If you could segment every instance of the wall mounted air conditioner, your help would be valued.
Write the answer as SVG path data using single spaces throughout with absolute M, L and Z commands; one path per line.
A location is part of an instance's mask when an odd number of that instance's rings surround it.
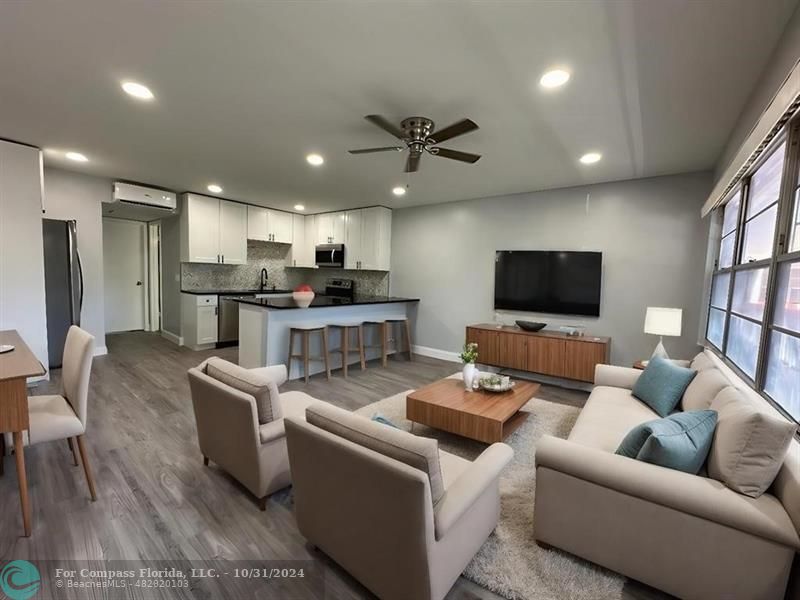
M 114 182 L 113 187 L 113 193 L 109 200 L 104 201 L 103 216 L 148 221 L 155 220 L 168 217 L 177 214 L 177 195 L 173 192 L 122 182 Z

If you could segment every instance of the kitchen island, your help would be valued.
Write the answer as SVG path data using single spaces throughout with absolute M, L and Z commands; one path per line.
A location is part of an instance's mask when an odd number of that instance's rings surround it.
M 239 364 L 247 369 L 288 363 L 289 334 L 291 327 L 308 327 L 341 324 L 358 324 L 367 321 L 407 318 L 414 321 L 418 299 L 387 296 L 373 296 L 357 295 L 352 298 L 317 295 L 308 308 L 299 308 L 292 298 L 251 298 L 239 299 Z M 379 345 L 378 327 L 367 327 L 364 331 L 364 345 Z M 309 351 L 311 357 L 322 355 L 321 336 L 312 334 Z M 334 328 L 329 331 L 328 349 L 340 348 L 340 329 Z M 301 361 L 293 361 L 288 378 L 293 379 L 303 377 Z M 336 369 L 342 366 L 340 353 L 330 353 L 330 369 Z M 310 374 L 324 372 L 324 364 L 320 361 L 310 361 Z M 379 358 L 381 354 L 377 348 L 366 348 L 365 352 L 367 360 Z M 358 354 L 354 353 L 347 358 L 350 365 L 359 361 Z M 389 344 L 389 352 L 393 352 L 393 345 Z M 299 349 L 299 335 L 295 347 Z

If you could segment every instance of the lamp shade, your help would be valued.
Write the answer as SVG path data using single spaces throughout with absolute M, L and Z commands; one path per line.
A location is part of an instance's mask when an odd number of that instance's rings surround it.
M 674 308 L 652 307 L 648 307 L 646 313 L 644 328 L 645 333 L 663 336 L 680 336 L 682 327 L 682 309 Z

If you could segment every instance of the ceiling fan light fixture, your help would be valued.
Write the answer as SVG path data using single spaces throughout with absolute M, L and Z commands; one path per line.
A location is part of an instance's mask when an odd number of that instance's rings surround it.
M 392 189 L 392 193 L 396 196 L 400 197 L 405 195 L 407 191 L 406 187 L 402 186 L 396 186 Z
M 319 154 L 315 153 L 311 153 L 306 156 L 306 160 L 310 165 L 315 166 L 321 166 L 324 162 L 324 158 Z
M 539 82 L 542 87 L 550 89 L 561 87 L 567 83 L 571 76 L 569 72 L 563 69 L 551 69 L 544 73 L 541 77 Z

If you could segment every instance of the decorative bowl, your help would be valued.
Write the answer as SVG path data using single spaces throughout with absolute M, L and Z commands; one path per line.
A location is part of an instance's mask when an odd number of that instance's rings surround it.
M 292 296 L 296 304 L 301 308 L 306 308 L 310 305 L 314 298 L 316 294 L 312 291 L 294 291 Z
M 479 381 L 480 388 L 487 391 L 497 393 L 505 392 L 510 390 L 515 386 L 515 382 L 509 379 L 505 386 L 502 378 L 495 375 L 481 377 Z

